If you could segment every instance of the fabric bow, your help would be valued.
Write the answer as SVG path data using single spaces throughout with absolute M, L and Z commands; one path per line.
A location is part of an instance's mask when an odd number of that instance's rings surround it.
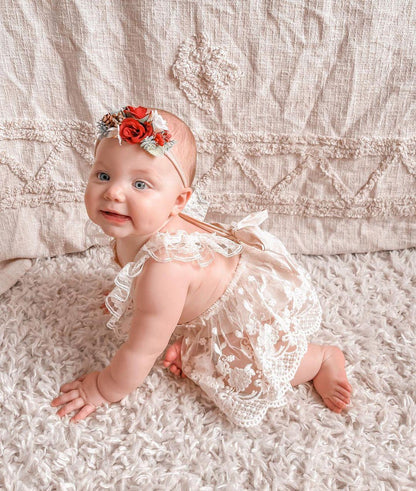
M 221 224 L 215 222 L 211 224 L 213 225 L 221 230 L 233 240 L 237 242 L 242 242 L 262 250 L 265 250 L 265 246 L 260 237 L 250 228 L 259 225 L 268 218 L 268 210 L 263 210 L 260 212 L 251 213 L 237 222 L 232 222 L 231 227 L 228 229 Z

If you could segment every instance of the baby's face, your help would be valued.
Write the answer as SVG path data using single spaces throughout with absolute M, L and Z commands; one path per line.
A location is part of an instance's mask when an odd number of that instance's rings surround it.
M 170 213 L 183 186 L 179 177 L 174 167 L 166 157 L 156 157 L 148 153 L 138 145 L 130 144 L 123 141 L 121 147 L 117 138 L 105 138 L 98 145 L 94 163 L 88 181 L 84 199 L 88 215 L 93 222 L 100 226 L 107 235 L 115 238 L 138 237 L 143 238 L 149 236 L 158 230 L 169 217 Z

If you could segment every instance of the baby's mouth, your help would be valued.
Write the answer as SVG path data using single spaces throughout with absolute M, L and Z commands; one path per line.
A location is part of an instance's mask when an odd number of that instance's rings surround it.
M 121 214 L 116 212 L 107 211 L 103 210 L 99 210 L 102 211 L 100 212 L 107 216 L 112 217 L 123 219 L 129 219 L 130 217 L 126 215 Z

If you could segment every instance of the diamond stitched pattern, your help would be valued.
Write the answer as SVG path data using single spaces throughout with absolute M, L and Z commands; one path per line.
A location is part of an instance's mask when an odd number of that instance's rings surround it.
M 340 138 L 315 135 L 302 136 L 270 134 L 226 134 L 210 131 L 196 136 L 203 168 L 203 158 L 214 162 L 200 177 L 194 185 L 210 200 L 210 212 L 229 213 L 248 213 L 268 208 L 270 213 L 305 216 L 351 218 L 382 217 L 409 217 L 416 214 L 416 168 L 413 162 L 416 158 L 416 138 Z M 12 155 L 9 148 L 0 152 L 0 176 L 3 184 L 0 199 L 0 211 L 53 204 L 72 202 L 82 203 L 86 178 L 93 160 L 92 151 L 95 130 L 91 123 L 76 121 L 26 120 L 10 121 L 0 121 L 0 142 L 16 141 L 16 153 Z M 32 159 L 37 144 L 51 146 L 43 160 L 32 164 L 37 170 L 30 174 L 23 160 L 29 152 Z M 224 190 L 218 191 L 218 187 L 226 184 L 223 176 L 230 169 L 237 168 L 242 177 L 235 191 Z M 270 171 L 270 163 L 255 164 L 256 159 L 272 158 L 277 171 Z M 314 195 L 314 180 L 327 189 L 324 195 Z M 243 190 L 246 182 L 250 183 L 252 191 Z M 370 161 L 365 170 L 362 164 L 366 159 Z M 74 155 L 78 156 L 74 173 Z M 352 186 L 358 177 L 359 185 Z

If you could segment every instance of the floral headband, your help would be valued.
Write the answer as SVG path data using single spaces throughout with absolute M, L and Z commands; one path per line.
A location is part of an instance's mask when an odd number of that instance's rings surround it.
M 102 138 L 113 138 L 118 137 L 119 143 L 125 141 L 131 144 L 138 144 L 149 153 L 155 156 L 165 156 L 171 161 L 178 173 L 185 187 L 187 187 L 185 174 L 181 166 L 174 156 L 170 149 L 177 142 L 172 137 L 168 130 L 167 122 L 156 111 L 140 106 L 136 107 L 130 106 L 126 106 L 118 111 L 105 114 L 97 124 L 98 128 L 96 146 Z

